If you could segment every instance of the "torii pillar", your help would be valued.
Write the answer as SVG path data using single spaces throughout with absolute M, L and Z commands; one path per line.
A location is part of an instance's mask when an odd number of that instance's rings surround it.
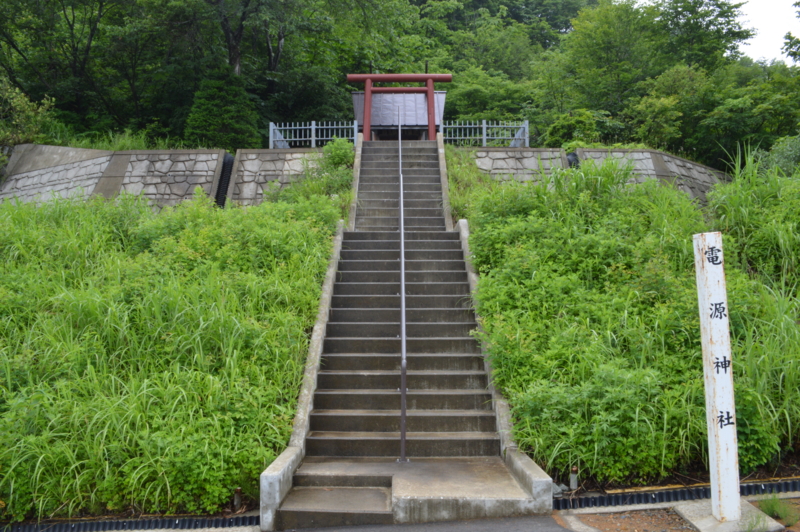
M 371 128 L 371 117 L 372 93 L 425 93 L 427 97 L 428 136 L 430 140 L 436 139 L 434 82 L 452 82 L 452 74 L 347 74 L 347 83 L 365 83 L 365 88 L 363 126 L 363 133 L 366 140 L 370 140 Z M 373 82 L 413 83 L 418 82 L 424 82 L 426 87 L 373 87 Z

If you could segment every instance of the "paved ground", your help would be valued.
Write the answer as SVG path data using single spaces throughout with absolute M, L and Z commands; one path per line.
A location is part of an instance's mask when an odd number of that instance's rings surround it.
M 437 523 L 415 524 L 376 526 L 368 526 L 332 528 L 303 529 L 303 532 L 484 532 L 488 531 L 495 532 L 568 532 L 568 530 L 557 524 L 554 518 L 547 516 L 534 516 L 529 517 L 490 519 Z

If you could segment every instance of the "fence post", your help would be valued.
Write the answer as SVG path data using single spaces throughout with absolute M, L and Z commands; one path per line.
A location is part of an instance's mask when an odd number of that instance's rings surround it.
M 358 134 L 358 124 L 357 120 L 354 120 L 353 127 L 353 142 L 354 146 L 357 142 Z
M 312 120 L 311 123 L 311 148 L 315 148 L 316 146 L 316 122 Z
M 524 124 L 524 146 L 525 148 L 529 148 L 529 121 L 525 119 Z
M 274 148 L 274 123 L 270 122 L 269 123 L 269 136 L 268 147 L 270 150 Z
M 487 133 L 486 120 L 482 120 L 482 146 L 485 147 L 487 146 Z

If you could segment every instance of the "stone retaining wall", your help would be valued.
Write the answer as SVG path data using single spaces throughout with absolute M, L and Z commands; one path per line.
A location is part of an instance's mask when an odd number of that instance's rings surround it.
M 136 195 L 141 194 L 153 203 L 162 206 L 173 206 L 183 200 L 192 196 L 195 189 L 199 187 L 207 194 L 214 198 L 222 167 L 221 162 L 225 155 L 223 150 L 173 150 L 160 152 L 118 152 L 114 157 L 125 157 L 127 165 L 119 191 Z
M 485 148 L 478 148 L 475 154 L 475 162 L 479 169 L 501 180 L 512 179 L 523 181 L 534 179 L 543 171 L 548 174 L 552 168 L 567 168 L 568 164 L 564 150 L 548 148 Z
M 707 166 L 656 150 L 586 149 L 577 149 L 576 154 L 580 161 L 591 160 L 598 164 L 609 157 L 630 162 L 637 177 L 634 182 L 643 182 L 652 178 L 675 186 L 701 202 L 705 202 L 708 190 L 716 183 L 729 180 L 727 175 Z M 513 179 L 519 181 L 535 180 L 541 173 L 549 174 L 553 168 L 568 168 L 566 153 L 561 149 L 491 148 L 477 148 L 474 155 L 477 167 L 499 180 Z
M 24 202 L 38 199 L 44 201 L 58 197 L 88 197 L 92 192 L 97 182 L 102 176 L 114 152 L 99 150 L 84 150 L 51 146 L 21 145 L 16 147 L 5 170 L 6 174 L 0 186 L 0 199 L 16 198 Z
M 22 201 L 45 201 L 57 197 L 87 197 L 91 195 L 102 195 L 110 198 L 122 192 L 144 195 L 155 207 L 170 206 L 192 196 L 194 189 L 199 186 L 206 194 L 214 196 L 221 172 L 225 150 L 113 151 L 79 149 L 55 146 L 21 145 L 16 147 L 6 169 L 6 175 L 0 183 L 0 200 L 17 198 Z
M 648 179 L 657 179 L 663 182 L 672 184 L 689 195 L 693 198 L 705 203 L 707 193 L 713 185 L 723 181 L 728 181 L 729 177 L 724 173 L 701 164 L 669 154 L 655 150 L 614 150 L 592 149 L 577 149 L 576 153 L 580 160 L 592 160 L 599 164 L 604 160 L 609 157 L 630 162 L 633 166 L 633 171 L 641 177 L 636 182 L 642 182 Z
M 314 165 L 314 159 L 320 155 L 323 150 L 307 148 L 305 149 L 276 149 L 270 150 L 264 149 L 242 150 L 237 151 L 227 195 L 228 199 L 243 205 L 255 205 L 261 203 L 265 193 L 272 189 L 278 189 L 283 188 L 303 175 L 307 165 Z

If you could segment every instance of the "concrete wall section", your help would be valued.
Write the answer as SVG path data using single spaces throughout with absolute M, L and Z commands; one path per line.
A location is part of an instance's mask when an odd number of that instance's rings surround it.
M 632 181 L 640 183 L 650 179 L 656 179 L 673 185 L 701 202 L 705 202 L 707 193 L 714 184 L 728 180 L 726 174 L 701 164 L 655 150 L 639 150 L 577 149 L 576 154 L 581 161 L 591 160 L 600 165 L 607 157 L 630 162 L 637 177 Z M 534 180 L 543 173 L 548 174 L 555 168 L 568 168 L 568 162 L 563 149 L 491 148 L 478 148 L 473 152 L 478 168 L 499 180 L 508 180 L 527 181 Z
M 548 173 L 554 168 L 568 168 L 566 156 L 563 150 L 551 148 L 483 148 L 478 148 L 475 154 L 475 160 L 479 169 L 494 176 L 498 179 L 514 179 L 518 181 L 526 181 L 534 179 L 542 172 Z
M 636 182 L 642 182 L 648 179 L 655 179 L 672 184 L 692 197 L 702 202 L 706 202 L 706 194 L 714 184 L 729 180 L 725 174 L 712 168 L 679 157 L 655 150 L 615 150 L 593 149 L 577 149 L 576 153 L 580 160 L 591 160 L 599 164 L 608 157 L 628 161 L 633 164 L 634 172 L 641 177 Z
M 313 160 L 321 154 L 321 149 L 307 149 L 238 150 L 235 158 L 231 180 L 227 194 L 228 199 L 243 205 L 256 205 L 262 202 L 265 193 L 272 189 L 282 188 L 294 181 L 304 174 L 306 166 L 314 164 Z
M 183 200 L 191 197 L 195 188 L 200 187 L 207 194 L 213 197 L 216 192 L 225 152 L 221 150 L 173 150 L 150 152 L 141 151 L 133 152 L 116 152 L 120 156 L 128 156 L 127 166 L 121 180 L 120 192 L 144 195 L 151 203 L 161 206 L 173 206 Z
M 87 197 L 92 194 L 111 198 L 122 192 L 144 195 L 155 207 L 171 206 L 191 197 L 195 188 L 199 187 L 213 197 L 219 182 L 225 151 L 221 150 L 118 151 L 88 150 L 55 146 L 21 145 L 15 148 L 5 171 L 5 176 L 0 184 L 0 200 L 17 198 L 22 201 L 47 200 L 57 197 Z
M 0 199 L 12 199 L 16 198 L 24 202 L 40 200 L 45 201 L 59 197 L 88 197 L 93 191 L 110 160 L 110 154 L 100 157 L 72 162 L 55 166 L 31 170 L 7 175 L 0 186 Z M 17 169 L 11 168 L 12 172 Z

